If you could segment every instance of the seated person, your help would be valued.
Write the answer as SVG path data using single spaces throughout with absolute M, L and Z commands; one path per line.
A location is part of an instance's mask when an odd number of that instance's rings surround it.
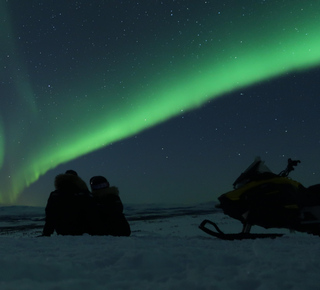
M 68 170 L 65 174 L 60 174 L 56 176 L 54 184 L 56 189 L 49 196 L 45 211 L 46 213 L 45 225 L 43 231 L 43 236 L 50 236 L 55 230 L 57 234 L 66 235 L 81 235 L 86 232 L 87 232 L 88 208 L 92 201 L 92 197 L 85 182 L 80 178 L 76 172 L 72 170 Z
M 105 177 L 101 176 L 95 176 L 90 179 L 90 184 L 92 192 L 94 202 L 94 206 L 90 215 L 91 222 L 89 228 L 89 234 L 94 235 L 102 235 L 125 236 L 130 236 L 131 230 L 129 225 L 123 213 L 123 205 L 119 196 L 119 191 L 117 187 L 113 186 L 110 187 L 109 183 Z

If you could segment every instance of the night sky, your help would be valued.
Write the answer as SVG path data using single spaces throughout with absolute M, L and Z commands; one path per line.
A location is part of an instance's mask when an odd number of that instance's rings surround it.
M 125 204 L 140 203 L 186 204 L 213 201 L 221 194 L 232 189 L 232 183 L 253 161 L 256 156 L 261 156 L 271 170 L 278 173 L 286 167 L 288 157 L 302 161 L 290 176 L 307 186 L 320 182 L 320 81 L 320 1 L 282 0 L 182 1 L 168 0 L 122 1 L 0 0 L 1 37 L 0 136 L 0 203 L 44 206 L 53 187 L 54 176 L 73 168 L 87 183 L 93 175 L 105 175 L 111 184 L 119 187 L 121 198 Z

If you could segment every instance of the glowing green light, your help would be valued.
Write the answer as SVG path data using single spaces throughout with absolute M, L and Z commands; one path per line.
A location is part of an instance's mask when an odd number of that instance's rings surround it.
M 40 175 L 62 163 L 66 162 L 163 122 L 186 111 L 199 107 L 208 101 L 234 90 L 293 71 L 307 69 L 320 64 L 320 49 L 319 22 L 317 14 L 320 7 L 319 1 L 310 1 L 314 4 L 303 6 L 301 2 L 287 1 L 287 6 L 279 7 L 274 4 L 255 12 L 256 16 L 254 20 L 236 18 L 233 25 L 220 23 L 221 31 L 211 32 L 217 25 L 216 19 L 203 31 L 201 46 L 186 48 L 183 53 L 177 52 L 173 61 L 164 65 L 163 60 L 172 56 L 161 55 L 161 48 L 154 48 L 154 53 L 161 56 L 161 60 L 133 77 L 128 72 L 124 77 L 125 89 L 111 89 L 107 92 L 99 90 L 90 76 L 77 90 L 78 84 L 71 84 L 74 95 L 81 95 L 85 89 L 86 97 L 78 101 L 62 97 L 68 93 L 59 88 L 59 97 L 52 106 L 35 104 L 33 88 L 27 81 L 19 82 L 18 89 L 20 96 L 24 95 L 33 105 L 29 112 L 29 123 L 24 125 L 29 137 L 24 136 L 25 132 L 12 133 L 13 139 L 4 141 L 4 132 L 0 132 L 0 164 L 3 170 L 9 171 L 10 181 L 4 180 L 5 185 L 0 191 L 1 201 L 12 202 L 24 188 L 37 180 Z M 9 154 L 8 164 L 3 164 L 4 154 Z M 188 36 L 184 36 L 184 43 L 190 43 Z M 226 13 L 233 15 L 231 7 Z M 35 116 L 36 107 L 40 108 Z

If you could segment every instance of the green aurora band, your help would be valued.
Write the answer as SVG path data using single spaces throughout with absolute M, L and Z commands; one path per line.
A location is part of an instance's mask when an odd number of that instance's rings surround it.
M 229 92 L 236 90 L 295 71 L 308 69 L 320 65 L 320 41 L 318 13 L 320 6 L 320 1 L 307 1 L 302 4 L 297 1 L 283 1 L 289 4 L 279 7 L 275 4 L 269 4 L 268 12 L 257 4 L 255 16 L 248 19 L 238 17 L 228 24 L 221 23 L 219 27 L 223 27 L 223 31 L 217 30 L 215 34 L 217 41 L 204 41 L 213 37 L 204 30 L 199 45 L 185 49 L 183 53 L 177 53 L 174 59 L 169 62 L 170 56 L 159 48 L 153 53 L 162 56 L 150 66 L 146 64 L 145 68 L 137 74 L 123 73 L 124 88 L 118 85 L 106 90 L 98 89 L 99 84 L 94 80 L 86 77 L 82 83 L 69 84 L 72 88 L 73 95 L 83 96 L 77 100 L 68 98 L 68 88 L 62 86 L 58 88 L 60 96 L 65 95 L 64 101 L 55 100 L 51 105 L 44 106 L 34 99 L 34 85 L 21 72 L 15 81 L 18 99 L 30 104 L 28 110 L 22 114 L 26 123 L 7 126 L 7 119 L 0 120 L 0 154 L 1 176 L 0 203 L 14 203 L 21 192 L 49 170 L 61 164 L 140 132 L 185 112 L 200 107 L 210 100 L 220 97 Z M 183 44 L 192 42 L 187 35 L 182 40 Z M 97 68 L 97 75 L 103 72 L 103 68 Z M 226 12 L 232 16 L 232 7 Z M 2 34 L 13 33 L 7 26 L 8 31 Z M 217 27 L 216 19 L 212 26 Z M 168 40 L 162 38 L 163 44 Z M 21 61 L 15 58 L 14 63 Z

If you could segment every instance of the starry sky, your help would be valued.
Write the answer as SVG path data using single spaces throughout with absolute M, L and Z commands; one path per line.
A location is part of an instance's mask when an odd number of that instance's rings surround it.
M 125 204 L 144 203 L 190 204 L 215 200 L 221 194 L 232 189 L 232 183 L 249 165 L 259 155 L 276 174 L 285 168 L 288 158 L 300 159 L 301 163 L 290 176 L 307 186 L 320 182 L 319 150 L 320 144 L 320 99 L 319 95 L 320 81 L 320 1 L 281 0 L 207 1 L 150 0 L 70 1 L 54 0 L 39 1 L 0 0 L 1 37 L 0 136 L 0 203 L 44 206 L 53 187 L 54 176 L 72 168 L 87 182 L 93 175 L 105 175 L 111 184 L 119 187 L 121 198 Z

